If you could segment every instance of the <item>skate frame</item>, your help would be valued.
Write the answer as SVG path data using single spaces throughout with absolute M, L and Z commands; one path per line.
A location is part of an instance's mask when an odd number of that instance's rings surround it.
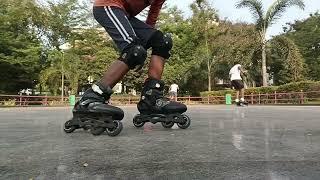
M 185 123 L 184 120 L 183 116 L 180 114 L 137 114 L 140 116 L 137 121 L 138 123 L 145 122 L 150 122 L 154 124 L 155 124 L 159 122 L 171 123 L 169 122 L 177 123 L 181 123 L 181 124 Z

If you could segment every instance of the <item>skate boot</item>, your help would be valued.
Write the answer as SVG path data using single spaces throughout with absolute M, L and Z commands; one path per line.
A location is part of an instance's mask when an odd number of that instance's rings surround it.
M 245 107 L 248 106 L 248 102 L 247 102 L 243 99 L 239 100 L 241 101 L 236 101 L 236 105 L 241 107 Z
M 138 127 L 142 127 L 146 122 L 150 122 L 154 124 L 161 121 L 163 127 L 167 128 L 171 128 L 175 123 L 182 129 L 187 129 L 190 125 L 191 121 L 189 117 L 183 113 L 187 111 L 187 107 L 183 104 L 175 101 L 171 101 L 163 96 L 164 82 L 160 80 L 152 79 L 148 78 L 145 83 L 141 95 L 141 99 L 137 106 L 138 110 L 139 110 L 140 114 L 138 114 L 134 117 L 133 122 L 134 126 Z
M 73 118 L 65 123 L 64 130 L 66 133 L 70 133 L 77 129 L 82 128 L 86 130 L 90 130 L 93 135 L 99 135 L 105 131 L 110 136 L 114 136 L 118 135 L 121 131 L 123 127 L 122 123 L 120 122 L 124 116 L 124 112 L 120 108 L 109 105 L 105 102 L 110 99 L 110 97 L 113 92 L 110 87 L 103 87 L 101 83 L 96 83 L 84 93 L 83 97 L 76 103 L 73 109 Z
M 248 102 L 244 100 L 240 100 L 240 105 L 246 107 L 244 106 L 248 106 Z

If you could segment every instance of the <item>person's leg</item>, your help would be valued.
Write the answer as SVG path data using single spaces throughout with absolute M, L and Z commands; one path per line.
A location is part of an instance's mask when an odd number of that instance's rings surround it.
M 236 98 L 235 102 L 238 103 L 239 101 L 239 90 L 237 88 L 236 94 Z
M 112 93 L 112 89 L 116 83 L 120 81 L 123 77 L 129 70 L 134 68 L 138 65 L 143 64 L 146 58 L 147 54 L 146 50 L 139 43 L 138 38 L 135 33 L 123 10 L 115 7 L 94 7 L 93 12 L 95 18 L 100 25 L 104 27 L 107 32 L 117 46 L 121 54 L 118 60 L 111 64 L 110 68 L 104 73 L 103 77 L 90 88 L 86 92 L 80 100 L 81 104 L 86 104 L 94 102 L 103 102 L 109 99 Z
M 232 80 L 231 83 L 232 87 L 236 90 L 236 97 L 235 102 L 238 103 L 239 103 L 239 90 L 238 85 L 236 80 Z
M 98 135 L 107 130 L 107 135 L 114 136 L 120 133 L 122 129 L 122 124 L 120 121 L 124 118 L 124 113 L 122 109 L 110 105 L 105 102 L 109 100 L 112 93 L 113 93 L 112 88 L 129 70 L 134 68 L 138 65 L 143 64 L 144 60 L 146 59 L 147 53 L 143 46 L 137 43 L 136 37 L 135 33 L 126 17 L 126 14 L 121 9 L 113 7 L 94 7 L 93 12 L 96 19 L 105 29 L 118 47 L 120 51 L 121 55 L 118 61 L 114 62 L 104 75 L 101 80 L 93 84 L 91 88 L 87 89 L 79 101 L 75 105 L 73 111 L 73 118 L 65 123 L 64 129 L 68 134 L 78 128 L 90 128 L 93 135 Z
M 151 46 L 152 50 L 152 54 L 150 60 L 148 72 L 148 77 L 154 79 L 160 80 L 162 76 L 163 71 L 165 62 L 165 60 L 169 58 L 170 56 L 169 52 L 172 47 L 172 41 L 170 36 L 166 35 L 165 35 L 160 31 L 157 30 L 134 17 L 130 18 L 129 19 L 129 20 L 131 24 L 137 35 L 146 49 L 150 48 Z
M 173 100 L 174 96 L 172 91 L 169 91 L 169 96 L 170 100 Z
M 165 61 L 167 59 L 170 57 L 170 51 L 173 45 L 172 41 L 171 36 L 167 34 L 163 34 L 161 31 L 156 31 L 149 40 L 149 44 L 152 48 L 152 55 L 150 64 L 149 69 L 149 78 L 152 78 L 160 80 L 161 79 L 164 67 Z
M 237 80 L 238 87 L 240 92 L 240 97 L 241 95 L 240 101 L 241 103 L 245 103 L 244 94 L 244 85 L 242 81 L 243 80 Z
M 152 78 L 160 80 L 162 76 L 163 71 L 165 62 L 165 59 L 163 57 L 156 55 L 152 55 L 151 58 L 149 66 L 148 75 L 149 78 Z
M 124 62 L 120 61 L 114 61 L 109 68 L 104 74 L 101 80 L 100 81 L 104 86 L 108 86 L 112 88 L 120 81 L 129 70 L 129 68 Z
M 182 113 L 186 111 L 187 107 L 183 104 L 172 101 L 171 102 L 163 96 L 164 83 L 161 79 L 164 67 L 165 62 L 170 56 L 169 50 L 170 51 L 172 47 L 172 40 L 170 36 L 162 33 L 161 31 L 154 29 L 136 18 L 130 18 L 129 20 L 135 31 L 137 35 L 145 44 L 145 49 L 152 48 L 152 53 L 148 73 L 148 79 L 145 81 L 141 95 L 141 99 L 138 105 L 138 110 L 142 113 Z
M 240 101 L 242 102 L 246 101 L 244 99 L 244 89 L 243 87 L 240 91 L 241 93 L 241 97 Z

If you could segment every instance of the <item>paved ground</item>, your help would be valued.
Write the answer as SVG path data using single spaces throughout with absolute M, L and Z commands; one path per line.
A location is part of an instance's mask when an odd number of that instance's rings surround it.
M 245 108 L 240 108 L 232 106 L 190 106 L 188 113 L 192 119 L 191 127 L 185 130 L 175 129 L 165 129 L 159 124 L 153 125 L 148 123 L 142 130 L 132 126 L 132 118 L 136 112 L 135 107 L 123 107 L 126 114 L 124 121 L 124 129 L 118 137 L 111 137 L 104 135 L 96 137 L 87 132 L 80 130 L 70 134 L 65 134 L 62 129 L 63 123 L 71 117 L 70 108 L 10 108 L 0 109 L 0 179 L 140 179 L 268 179 L 272 180 L 311 179 L 319 179 L 320 175 L 320 107 L 295 107 L 253 106 Z

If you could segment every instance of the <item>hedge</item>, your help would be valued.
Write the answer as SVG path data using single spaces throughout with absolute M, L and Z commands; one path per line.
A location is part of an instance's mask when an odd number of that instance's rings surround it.
M 245 94 L 248 95 L 253 94 L 257 94 L 261 93 L 262 94 L 278 92 L 280 93 L 295 92 L 300 92 L 301 90 L 305 92 L 312 91 L 320 91 L 320 81 L 314 82 L 316 81 L 302 81 L 300 82 L 296 82 L 283 85 L 279 86 L 258 87 L 254 88 L 249 88 L 245 90 Z M 226 94 L 234 94 L 237 92 L 231 89 L 225 89 L 227 90 L 214 91 L 210 91 L 200 92 L 201 97 L 202 96 L 223 96 Z

